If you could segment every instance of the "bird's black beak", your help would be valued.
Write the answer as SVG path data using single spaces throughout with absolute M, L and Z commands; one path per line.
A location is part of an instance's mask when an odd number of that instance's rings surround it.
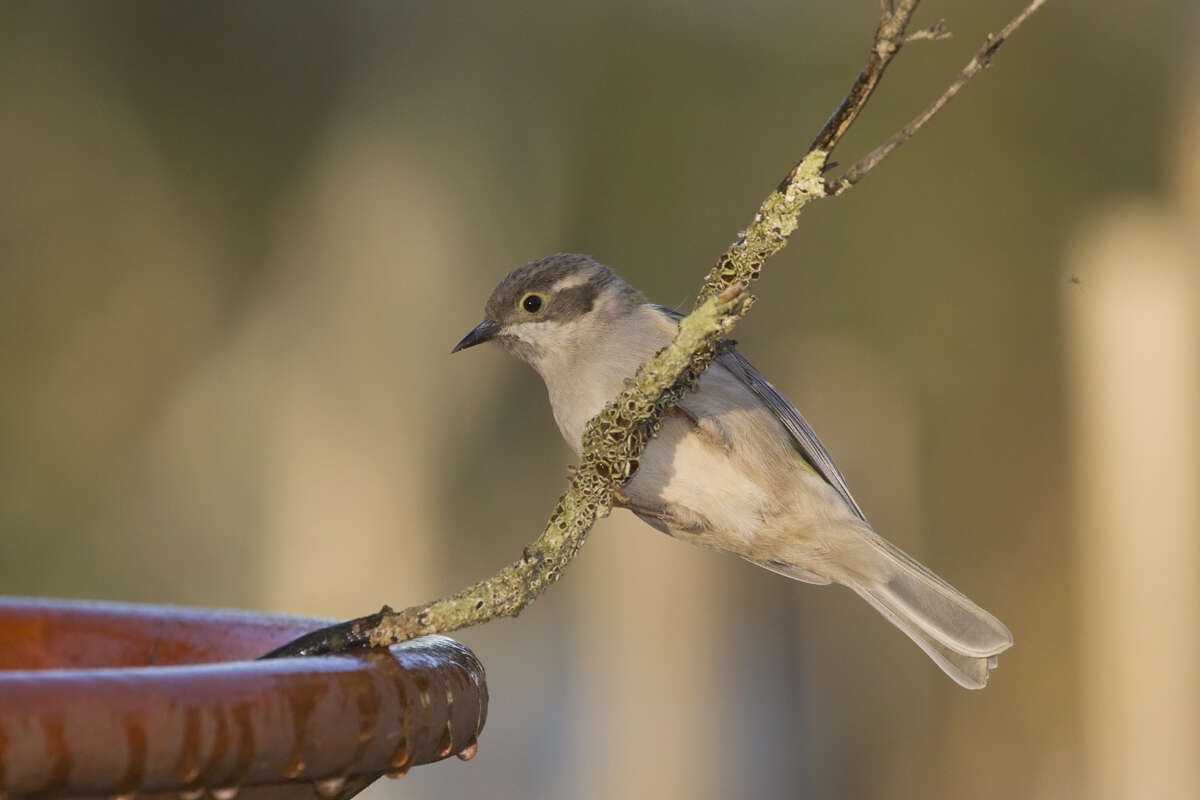
M 452 350 L 452 353 L 489 341 L 497 335 L 501 329 L 501 325 L 488 319 L 485 319 L 458 342 Z

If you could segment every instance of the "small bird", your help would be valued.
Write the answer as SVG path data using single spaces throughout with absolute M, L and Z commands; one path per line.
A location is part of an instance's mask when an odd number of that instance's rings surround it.
M 664 421 L 657 437 L 649 442 L 630 481 L 617 494 L 617 503 L 657 530 L 700 546 L 731 552 L 774 573 L 812 584 L 838 583 L 853 590 L 916 643 L 956 682 L 969 689 L 983 688 L 999 654 L 1013 644 L 1012 634 L 1000 621 L 873 531 L 832 459 L 804 418 L 741 354 L 733 348 L 719 356 Z M 579 455 L 586 423 L 622 391 L 636 369 L 673 340 L 682 314 L 648 302 L 607 267 L 582 254 L 557 253 L 513 270 L 496 287 L 485 305 L 485 319 L 452 348 L 454 352 L 493 340 L 532 366 L 545 382 L 556 423 L 569 446 Z

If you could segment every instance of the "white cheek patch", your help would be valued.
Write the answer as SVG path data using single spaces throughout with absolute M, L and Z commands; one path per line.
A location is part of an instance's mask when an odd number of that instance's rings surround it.
M 507 328 L 506 333 L 523 342 L 530 344 L 536 344 L 536 338 L 533 332 L 530 330 L 534 323 L 524 322 L 525 323 L 510 324 Z
M 565 344 L 568 338 L 561 322 L 555 321 L 541 321 L 539 322 L 523 322 L 509 325 L 506 329 L 506 333 L 521 341 L 530 345 L 542 348 L 553 348 Z

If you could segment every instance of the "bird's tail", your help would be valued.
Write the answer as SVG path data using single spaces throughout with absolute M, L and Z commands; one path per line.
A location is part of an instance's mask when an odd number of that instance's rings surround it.
M 852 589 L 911 639 L 958 684 L 970 690 L 986 686 L 989 670 L 997 666 L 997 655 L 1014 644 L 1011 633 L 998 619 L 977 605 L 911 557 L 868 529 L 860 529 L 853 550 L 852 564 L 841 564 L 829 571 L 834 580 Z M 812 572 L 776 562 L 762 565 L 800 581 L 825 582 Z
M 997 655 L 1014 644 L 1011 633 L 998 619 L 973 602 L 908 555 L 871 531 L 867 536 L 878 560 L 880 577 L 864 580 L 849 580 L 849 586 L 918 645 L 958 684 L 969 689 L 981 689 L 987 684 L 989 670 L 997 666 Z

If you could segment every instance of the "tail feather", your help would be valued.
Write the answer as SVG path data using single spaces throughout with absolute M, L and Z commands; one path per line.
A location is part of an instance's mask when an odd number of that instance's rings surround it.
M 892 564 L 889 576 L 871 591 L 885 598 L 890 605 L 904 610 L 915 624 L 930 635 L 965 655 L 980 656 L 994 656 L 1013 644 L 1012 634 L 1000 621 L 908 555 L 877 535 L 872 535 L 872 541 L 882 558 Z
M 948 675 L 964 688 L 979 689 L 986 685 L 989 671 L 997 666 L 997 655 L 1013 644 L 1012 634 L 998 619 L 977 605 L 918 562 L 868 529 L 857 528 L 852 532 L 844 530 L 825 541 L 835 543 L 829 550 L 824 563 L 817 571 L 795 566 L 793 562 L 814 563 L 805 558 L 795 558 L 788 561 L 754 560 L 761 566 L 797 580 L 813 583 L 830 583 L 830 578 L 850 588 L 909 637 Z
M 989 670 L 996 667 L 998 654 L 1012 646 L 1012 634 L 1001 622 L 909 556 L 880 537 L 870 532 L 869 539 L 878 563 L 875 571 L 880 577 L 874 580 L 849 580 L 846 584 L 907 635 L 953 679 L 965 688 L 978 689 L 986 685 Z
M 853 586 L 856 592 L 882 615 L 895 625 L 925 652 L 945 673 L 961 686 L 968 689 L 983 689 L 987 684 L 989 671 L 997 667 L 998 660 L 996 655 L 984 656 L 966 655 L 955 651 L 916 625 L 901 611 L 889 605 L 868 591 Z

